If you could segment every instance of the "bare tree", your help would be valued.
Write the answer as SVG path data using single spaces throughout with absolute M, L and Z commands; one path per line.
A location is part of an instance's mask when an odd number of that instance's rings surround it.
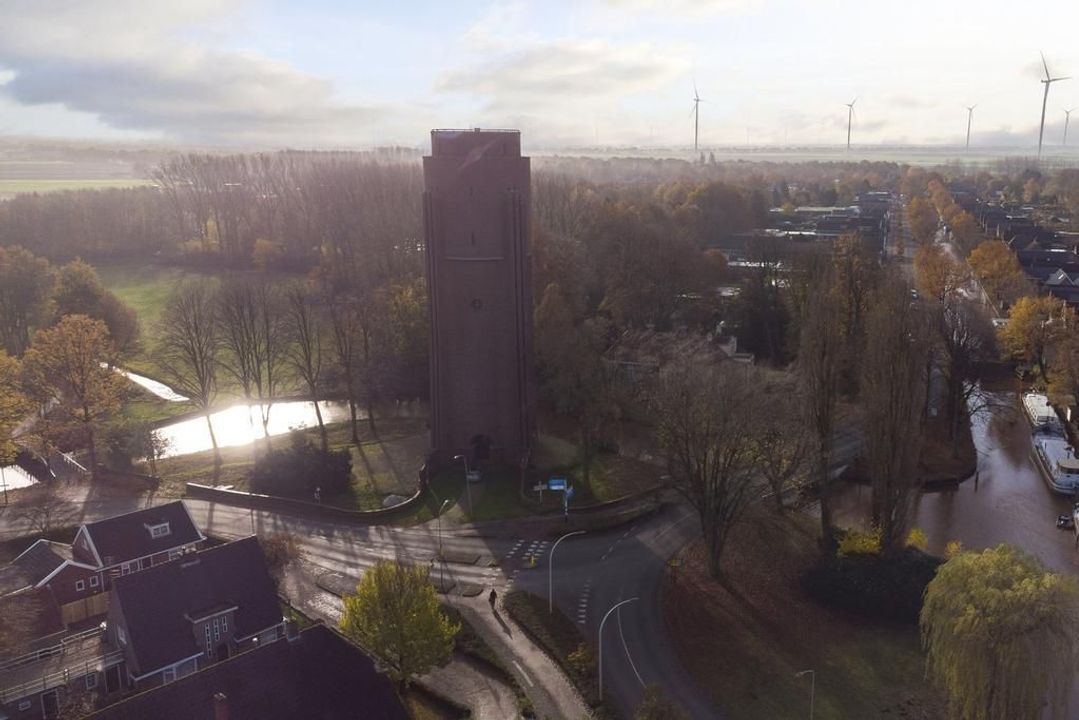
M 36 484 L 21 493 L 18 504 L 13 507 L 13 515 L 28 526 L 31 534 L 43 536 L 48 535 L 54 528 L 71 523 L 75 518 L 78 508 L 61 497 L 54 480 Z
M 219 291 L 217 319 L 223 356 L 222 368 L 238 382 L 248 402 L 257 401 L 264 434 L 268 447 L 270 443 L 268 427 L 272 404 L 281 384 L 286 354 L 285 319 L 281 298 L 267 281 L 241 281 L 226 285 Z
M 983 403 L 974 401 L 980 396 L 977 380 L 977 368 L 980 362 L 996 356 L 995 335 L 991 323 L 980 304 L 964 297 L 956 297 L 940 308 L 936 315 L 937 326 L 936 333 L 940 350 L 940 369 L 945 382 L 945 413 L 949 423 L 949 436 L 952 440 L 953 454 L 958 455 L 959 427 L 961 419 L 977 411 Z
M 319 405 L 319 393 L 321 385 L 323 358 L 323 337 L 325 329 L 321 313 L 313 301 L 313 296 L 301 284 L 294 284 L 286 291 L 287 315 L 287 331 L 288 341 L 287 360 L 294 373 L 302 380 L 314 405 L 323 451 L 328 450 L 328 437 Z
M 329 307 L 332 335 L 334 359 L 338 370 L 344 382 L 350 411 L 351 438 L 353 443 L 359 444 L 357 411 L 358 399 L 357 377 L 359 373 L 361 343 L 357 315 L 351 303 L 331 299 Z
M 915 498 L 920 486 L 917 469 L 922 442 L 922 405 L 927 383 L 923 370 L 924 347 L 927 343 L 925 317 L 920 304 L 911 301 L 909 287 L 897 278 L 888 278 L 878 290 L 867 314 L 867 336 L 862 368 L 862 401 L 865 417 L 867 456 L 873 491 L 872 509 L 873 521 L 880 526 L 882 551 L 886 553 L 903 547 Z
M 757 441 L 759 461 L 757 468 L 768 484 L 778 513 L 784 513 L 784 495 L 806 471 L 812 454 L 812 438 L 809 429 L 796 411 L 793 417 L 781 412 L 772 412 L 767 414 Z M 787 398 L 798 398 L 798 391 L 788 384 L 781 391 Z
M 821 266 L 809 282 L 800 325 L 798 357 L 796 371 L 802 390 L 800 398 L 811 435 L 813 468 L 811 475 L 813 485 L 819 497 L 821 509 L 821 538 L 822 552 L 826 555 L 834 554 L 836 546 L 831 509 L 831 483 L 830 470 L 836 415 L 837 393 L 844 349 L 835 297 L 830 290 L 831 273 Z
M 209 411 L 217 391 L 218 349 L 218 324 L 216 318 L 215 286 L 204 280 L 188 282 L 178 287 L 165 306 L 160 325 L 156 359 L 166 378 L 175 389 L 187 397 L 205 414 L 216 463 L 220 465 L 221 459 Z
M 689 359 L 668 366 L 661 371 L 654 395 L 659 441 L 666 452 L 669 470 L 673 484 L 699 513 L 713 577 L 723 579 L 721 560 L 728 534 L 751 502 L 761 496 L 765 483 L 756 469 L 762 402 L 762 375 L 752 366 L 732 363 L 710 364 Z

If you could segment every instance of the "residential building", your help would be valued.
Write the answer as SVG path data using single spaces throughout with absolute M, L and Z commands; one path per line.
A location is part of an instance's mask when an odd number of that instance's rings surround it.
M 171 683 L 134 695 L 89 716 L 89 720 L 295 720 L 301 718 L 308 720 L 405 720 L 408 716 L 390 680 L 378 672 L 371 658 L 334 631 L 319 623 L 300 632 L 291 627 L 287 639 L 279 639 L 205 668 Z
M 107 619 L 108 641 L 122 652 L 127 686 L 141 689 L 171 682 L 243 650 L 276 640 L 283 632 L 283 618 L 274 583 L 266 568 L 264 554 L 254 536 L 187 555 L 177 561 L 113 579 Z

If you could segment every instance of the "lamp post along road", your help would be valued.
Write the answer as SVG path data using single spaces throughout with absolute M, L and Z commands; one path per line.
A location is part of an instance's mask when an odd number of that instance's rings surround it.
M 450 501 L 446 498 L 443 502 L 436 516 L 438 536 L 438 548 L 440 571 L 440 587 L 445 593 L 444 578 L 444 569 L 445 565 L 443 551 L 441 528 L 441 515 L 445 510 Z
M 466 455 L 456 455 L 454 458 L 455 461 L 462 460 L 465 468 L 465 485 L 469 519 L 471 519 L 472 515 L 472 503 L 470 491 L 470 485 L 468 461 Z
M 639 600 L 638 596 L 622 601 L 616 604 L 609 609 L 601 621 L 599 632 L 599 643 L 598 641 L 599 651 L 598 672 L 599 678 L 599 698 L 601 702 L 603 698 L 603 628 L 609 616 L 616 610 L 624 605 Z
M 549 570 L 548 595 L 549 595 L 549 614 L 553 614 L 553 575 L 554 553 L 558 546 L 558 544 L 567 538 L 576 535 L 583 534 L 585 530 L 578 530 L 564 535 L 556 540 L 548 556 Z
M 811 689 L 810 706 L 809 719 L 813 720 L 814 714 L 815 686 L 815 670 L 810 669 L 799 672 L 795 674 L 796 679 L 809 673 L 811 680 Z

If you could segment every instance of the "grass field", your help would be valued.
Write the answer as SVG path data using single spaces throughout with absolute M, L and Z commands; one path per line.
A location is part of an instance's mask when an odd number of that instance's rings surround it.
M 157 329 L 166 302 L 178 283 L 187 278 L 212 278 L 216 275 L 181 268 L 156 265 L 123 263 L 119 264 L 101 264 L 94 266 L 105 287 L 136 312 L 139 320 L 143 352 L 130 363 L 132 370 L 147 372 L 153 376 L 154 366 L 149 359 L 154 348 Z
M 69 178 L 51 178 L 47 179 L 0 179 L 0 197 L 11 196 L 23 193 L 42 193 L 72 190 L 136 187 L 150 184 L 149 180 L 133 178 L 89 178 L 85 179 Z
M 800 577 L 816 558 L 816 529 L 812 520 L 802 516 L 779 517 L 761 510 L 733 531 L 723 563 L 730 582 L 724 587 L 709 576 L 702 542 L 693 543 L 680 557 L 680 566 L 670 574 L 663 590 L 664 615 L 674 643 L 686 668 L 726 717 L 736 720 L 803 717 L 808 711 L 809 677 L 794 677 L 804 669 L 816 670 L 815 718 L 826 719 L 903 717 L 936 720 L 944 717 L 942 699 L 926 683 L 917 627 L 910 625 L 885 625 L 817 606 L 802 590 Z

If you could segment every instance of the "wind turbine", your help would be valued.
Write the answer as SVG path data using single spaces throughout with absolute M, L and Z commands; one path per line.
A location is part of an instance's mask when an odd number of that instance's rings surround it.
M 967 148 L 969 151 L 971 128 L 973 110 L 977 107 L 977 104 L 967 107 L 968 113 L 968 120 L 966 138 L 966 150 Z
M 852 121 L 854 114 L 854 106 L 858 98 L 856 97 L 849 103 L 845 105 L 848 107 L 848 121 L 847 144 L 847 151 L 850 151 L 851 143 L 851 135 Z
M 694 97 L 693 101 L 694 127 L 694 153 L 698 152 L 699 122 L 699 104 L 704 101 L 700 98 L 697 87 L 694 80 Z
M 1067 140 L 1067 135 L 1071 112 L 1078 108 L 1072 108 L 1064 111 L 1066 117 L 1064 130 L 1063 141 L 1062 145 L 1066 146 Z
M 1040 81 L 1045 87 L 1044 91 L 1039 134 L 1038 151 L 1038 160 L 1040 161 L 1042 150 L 1042 146 L 1044 131 L 1045 116 L 1049 89 L 1052 83 L 1063 80 L 1070 79 L 1070 77 L 1052 77 L 1044 57 L 1044 53 L 1040 53 L 1046 77 Z

